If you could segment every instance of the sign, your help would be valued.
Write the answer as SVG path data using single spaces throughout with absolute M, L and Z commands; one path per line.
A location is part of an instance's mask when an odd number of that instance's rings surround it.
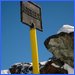
M 29 1 L 27 2 L 21 1 L 21 22 L 33 28 L 35 28 L 41 31 L 42 31 L 42 25 L 41 12 L 41 8 L 35 4 Z

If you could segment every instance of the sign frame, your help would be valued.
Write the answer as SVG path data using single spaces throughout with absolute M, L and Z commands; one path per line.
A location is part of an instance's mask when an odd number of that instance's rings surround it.
M 42 20 L 41 9 L 39 6 L 34 3 L 30 1 L 26 1 L 37 7 L 37 9 L 38 7 L 40 11 L 39 15 L 40 13 L 40 23 L 41 29 L 40 29 L 36 27 L 37 30 L 42 31 L 43 31 L 42 22 Z M 22 8 L 22 1 L 20 1 L 20 10 L 21 18 L 21 22 L 26 25 L 27 25 L 32 28 L 32 24 L 31 26 L 27 23 L 23 22 L 23 20 L 22 15 L 23 17 L 22 11 L 23 13 Z M 36 26 L 36 25 L 35 24 L 35 26 Z

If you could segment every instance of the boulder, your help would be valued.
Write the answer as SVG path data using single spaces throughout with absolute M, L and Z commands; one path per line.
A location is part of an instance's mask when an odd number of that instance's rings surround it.
M 45 64 L 43 68 L 41 68 L 40 73 L 43 74 L 68 74 L 68 71 L 63 68 L 62 68 L 54 63 L 58 61 L 57 60 L 55 61 L 49 61 Z
M 55 57 L 60 59 L 62 61 L 68 64 L 72 67 L 74 67 L 74 32 L 69 33 L 63 32 L 59 32 L 61 33 L 50 36 L 46 39 L 44 43 L 46 48 L 47 48 L 49 52 L 53 52 L 52 53 Z
M 68 74 L 68 71 L 63 68 L 62 68 L 58 65 L 55 63 L 59 61 L 57 60 L 51 60 L 53 61 L 48 61 L 40 63 L 39 64 L 40 70 L 40 74 Z M 33 68 L 32 63 L 18 63 L 13 65 L 12 65 L 9 70 L 11 74 L 33 74 Z

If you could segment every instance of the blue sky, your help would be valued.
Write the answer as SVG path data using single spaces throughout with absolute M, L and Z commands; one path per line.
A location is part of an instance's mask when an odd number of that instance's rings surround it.
M 2 69 L 6 69 L 10 67 L 13 64 L 19 62 L 32 62 L 31 52 L 30 37 L 30 31 L 29 33 L 30 29 L 29 26 L 27 26 L 22 23 L 21 24 L 20 17 L 20 3 L 18 1 L 16 2 L 17 1 L 9 2 L 10 1 L 6 2 L 5 1 L 1 3 L 2 7 L 1 5 L 2 11 L 2 27 L 1 25 L 2 29 Z M 43 32 L 41 32 L 37 30 L 38 45 L 39 57 L 39 61 L 42 61 L 49 60 L 47 59 L 53 55 L 45 48 L 44 43 L 45 39 L 50 36 L 57 33 L 57 32 L 63 24 L 67 24 L 74 25 L 74 4 L 71 0 L 71 2 L 65 1 L 61 2 L 63 1 L 57 2 L 59 1 L 54 2 L 50 1 L 42 1 L 40 2 L 38 1 L 34 3 L 38 4 L 41 7 L 42 11 L 42 20 Z

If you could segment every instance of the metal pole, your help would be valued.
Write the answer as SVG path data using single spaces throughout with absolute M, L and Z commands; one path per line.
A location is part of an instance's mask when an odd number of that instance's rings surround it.
M 39 74 L 40 72 L 39 73 L 39 68 L 38 55 L 38 49 L 37 40 L 36 29 L 35 28 L 31 28 L 30 31 L 30 37 L 31 41 L 32 53 L 32 57 L 33 69 L 33 74 Z

